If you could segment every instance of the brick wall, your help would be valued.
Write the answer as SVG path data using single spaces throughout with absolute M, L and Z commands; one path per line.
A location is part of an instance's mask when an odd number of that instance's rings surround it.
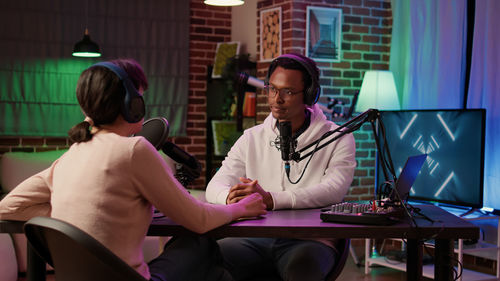
M 318 63 L 321 71 L 323 93 L 342 100 L 348 108 L 354 94 L 360 88 L 364 71 L 372 69 L 388 69 L 389 53 L 392 18 L 389 0 L 374 1 L 358 0 L 331 1 L 277 0 L 260 0 L 258 4 L 258 11 L 280 6 L 282 10 L 282 53 L 295 52 L 305 54 L 306 7 L 310 5 L 343 9 L 342 54 L 341 61 L 337 63 Z M 202 0 L 191 0 L 190 31 L 190 60 L 189 111 L 187 121 L 187 137 L 174 137 L 172 141 L 199 159 L 205 168 L 206 148 L 206 109 L 207 67 L 213 64 L 217 42 L 230 42 L 231 26 L 231 8 L 204 5 Z M 357 146 L 357 156 L 358 166 L 353 184 L 347 199 L 369 198 L 373 193 L 375 153 L 373 140 L 369 130 L 359 130 L 355 135 Z M 41 151 L 68 148 L 69 142 L 66 138 L 14 137 L 0 137 L 0 153 L 11 151 Z M 259 94 L 257 108 L 257 120 L 262 121 L 269 113 L 265 97 Z M 265 77 L 269 63 L 257 62 L 257 76 L 262 79 Z M 191 187 L 201 189 L 205 186 L 205 172 Z M 256 24 L 256 33 L 259 34 L 259 20 Z
M 182 147 L 201 161 L 205 170 L 206 164 L 206 124 L 207 120 L 206 113 L 206 108 L 207 70 L 208 66 L 213 65 L 216 47 L 218 42 L 229 42 L 231 33 L 231 7 L 218 7 L 205 5 L 202 0 L 191 0 L 190 25 L 190 50 L 189 71 L 190 75 L 189 100 L 187 131 L 188 137 L 182 138 L 183 143 Z M 204 171 L 201 177 L 193 183 L 192 188 L 204 189 L 206 184 Z M 181 138 L 176 138 L 173 142 L 178 143 Z
M 258 12 L 270 8 L 281 6 L 282 12 L 282 53 L 296 52 L 304 54 L 305 48 L 306 9 L 307 5 L 338 8 L 343 10 L 342 43 L 342 54 L 340 63 L 318 63 L 321 72 L 323 93 L 342 100 L 346 108 L 350 106 L 354 93 L 360 89 L 364 72 L 373 69 L 388 69 L 392 21 L 392 15 L 389 0 L 317 0 L 313 1 L 295 0 L 259 0 L 258 5 Z M 231 41 L 231 8 L 208 6 L 203 4 L 203 0 L 191 0 L 190 37 L 190 65 L 189 112 L 187 120 L 187 137 L 173 137 L 172 141 L 199 159 L 205 168 L 206 120 L 206 109 L 207 67 L 213 63 L 217 43 Z M 356 157 L 358 164 L 353 183 L 346 200 L 369 199 L 373 195 L 375 154 L 375 146 L 369 124 L 355 133 L 357 150 Z M 11 151 L 37 152 L 50 150 L 67 149 L 70 144 L 67 138 L 59 138 L 0 136 L 0 154 Z M 492 274 L 496 264 L 490 260 L 466 256 L 466 264 L 471 265 L 477 270 Z M 262 121 L 269 113 L 265 97 L 259 94 L 257 109 L 258 121 Z M 269 64 L 257 62 L 258 77 L 264 80 Z M 205 187 L 205 172 L 191 187 L 201 189 Z M 355 246 L 362 247 L 365 241 L 352 241 Z M 259 20 L 256 24 L 256 33 L 259 34 Z
M 360 89 L 364 72 L 368 70 L 387 70 L 389 66 L 389 59 L 392 25 L 392 16 L 390 1 L 346 0 L 342 1 L 318 0 L 314 1 L 296 0 L 267 0 L 258 2 L 258 11 L 281 6 L 282 12 L 282 53 L 292 52 L 305 54 L 306 22 L 306 12 L 307 6 L 316 6 L 342 9 L 343 20 L 342 31 L 342 46 L 341 61 L 336 63 L 322 62 L 317 63 L 321 73 L 322 94 L 331 96 L 344 102 L 345 111 L 350 106 L 354 94 Z M 375 143 L 371 131 L 371 126 L 367 124 L 360 130 L 354 133 L 357 148 L 356 157 L 358 166 L 355 172 L 355 178 L 346 200 L 372 199 L 374 188 Z M 258 99 L 258 120 L 262 121 L 269 113 L 265 96 L 261 94 Z M 257 63 L 258 77 L 264 80 L 269 63 Z
M 69 140 L 66 138 L 55 138 L 33 137 L 0 136 L 0 155 L 6 152 L 38 152 L 56 150 L 60 150 L 69 148 Z
M 231 27 L 231 8 L 210 6 L 203 4 L 203 0 L 191 0 L 190 15 L 190 50 L 189 71 L 190 75 L 187 126 L 187 137 L 176 137 L 169 139 L 174 143 L 199 159 L 205 168 L 206 148 L 206 134 L 205 130 L 206 122 L 206 90 L 207 66 L 213 64 L 217 42 L 225 42 L 230 41 Z M 6 152 L 13 151 L 19 151 L 32 152 L 63 149 L 67 149 L 70 144 L 69 140 L 64 138 L 24 137 L 10 136 L 0 136 L 0 155 Z M 190 187 L 200 189 L 204 189 L 205 185 L 205 172 L 202 176 L 193 183 Z

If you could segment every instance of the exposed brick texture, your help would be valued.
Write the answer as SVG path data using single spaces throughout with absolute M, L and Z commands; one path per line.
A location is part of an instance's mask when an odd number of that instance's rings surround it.
M 323 94 L 329 95 L 343 101 L 346 112 L 350 106 L 354 95 L 360 88 L 365 71 L 375 69 L 389 69 L 389 62 L 392 22 L 392 14 L 389 0 L 374 1 L 362 0 L 346 0 L 342 1 L 320 0 L 313 1 L 299 0 L 266 0 L 258 2 L 258 11 L 281 6 L 282 10 L 282 53 L 295 52 L 305 54 L 306 19 L 307 6 L 314 6 L 336 8 L 342 9 L 343 16 L 341 61 L 333 63 L 325 62 L 318 63 L 321 73 L 321 82 Z M 375 145 L 370 126 L 363 126 L 362 130 L 355 133 L 357 148 L 356 160 L 358 164 L 353 182 L 349 192 L 345 199 L 352 200 L 358 199 L 363 200 L 373 198 L 374 186 Z M 265 97 L 258 99 L 257 116 L 258 122 L 262 122 L 269 112 Z M 259 62 L 257 64 L 259 78 L 264 79 L 269 63 Z M 257 34 L 261 33 L 258 25 Z
M 321 73 L 321 81 L 324 95 L 330 95 L 344 102 L 345 111 L 350 106 L 355 93 L 360 89 L 364 72 L 368 70 L 388 70 L 389 63 L 392 23 L 391 0 L 259 0 L 257 4 L 259 17 L 261 10 L 277 7 L 282 8 L 282 53 L 295 52 L 305 54 L 306 20 L 306 10 L 309 5 L 342 9 L 343 14 L 341 62 L 332 63 L 318 62 Z M 206 6 L 202 0 L 190 0 L 190 20 L 189 99 L 187 125 L 187 136 L 171 138 L 170 140 L 199 159 L 206 168 L 206 113 L 207 67 L 213 64 L 217 42 L 231 42 L 231 7 Z M 356 159 L 358 164 L 350 190 L 344 200 L 368 200 L 373 198 L 375 167 L 375 145 L 370 125 L 366 125 L 354 134 L 356 141 Z M 46 138 L 42 136 L 0 136 L 0 156 L 4 153 L 12 151 L 38 152 L 42 151 L 67 149 L 71 144 L 67 138 Z M 465 263 L 475 270 L 481 268 L 483 272 L 493 274 L 496 263 L 492 265 L 490 260 L 476 258 Z M 260 93 L 257 97 L 257 121 L 261 123 L 269 113 L 266 97 Z M 257 61 L 257 77 L 261 79 L 265 78 L 269 62 Z M 204 190 L 206 184 L 205 171 L 190 187 Z M 260 42 L 260 17 L 255 24 L 257 42 Z M 353 244 L 362 246 L 364 242 L 354 239 Z
M 214 60 L 216 47 L 218 42 L 229 42 L 231 31 L 231 7 L 218 7 L 205 5 L 202 0 L 191 0 L 190 37 L 190 71 L 189 110 L 187 127 L 188 137 L 179 138 L 179 142 L 174 137 L 174 143 L 182 144 L 182 148 L 189 152 L 202 162 L 203 167 L 206 167 L 206 108 L 207 70 L 208 66 L 213 64 Z M 191 187 L 204 190 L 206 183 L 204 171 L 201 177 L 194 182 Z
M 388 69 L 392 17 L 389 0 L 374 1 L 370 0 L 318 0 L 314 1 L 298 0 L 262 0 L 257 3 L 258 13 L 263 10 L 280 6 L 282 10 L 282 53 L 295 52 L 305 54 L 306 10 L 309 5 L 326 7 L 341 8 L 343 13 L 342 54 L 341 61 L 336 63 L 318 63 L 322 74 L 323 93 L 342 100 L 348 109 L 354 94 L 360 88 L 364 71 L 372 69 Z M 188 115 L 187 124 L 187 136 L 170 139 L 175 143 L 198 158 L 205 168 L 206 129 L 206 109 L 207 67 L 213 64 L 217 42 L 231 42 L 231 8 L 204 5 L 202 0 L 191 0 L 190 23 L 190 53 L 189 66 L 190 70 Z M 356 133 L 358 166 L 349 197 L 362 198 L 369 196 L 373 192 L 374 154 L 369 152 L 375 148 L 369 127 L 364 134 Z M 24 137 L 9 136 L 11 137 L 0 137 L 0 154 L 10 151 L 43 151 L 69 148 L 69 140 L 62 138 L 46 138 L 38 136 Z M 265 97 L 260 93 L 257 98 L 257 119 L 260 123 L 269 113 Z M 257 76 L 261 79 L 265 78 L 269 62 L 257 62 Z M 205 187 L 205 172 L 191 187 L 201 189 Z M 255 24 L 257 37 L 260 32 L 259 20 Z
M 187 137 L 172 138 L 171 141 L 175 143 L 185 150 L 189 152 L 199 159 L 203 167 L 205 167 L 206 128 L 206 88 L 207 66 L 213 64 L 217 42 L 230 42 L 231 24 L 231 7 L 218 7 L 205 5 L 202 0 L 191 0 L 190 15 L 190 55 L 189 64 L 190 72 L 189 91 L 189 110 L 187 124 Z M 46 138 L 38 136 L 26 137 L 9 136 L 9 137 L 2 136 L 0 139 L 0 155 L 6 152 L 13 151 L 41 151 L 63 149 L 69 148 L 69 140 L 62 138 Z M 204 189 L 205 185 L 205 172 L 202 176 L 192 184 L 192 188 Z

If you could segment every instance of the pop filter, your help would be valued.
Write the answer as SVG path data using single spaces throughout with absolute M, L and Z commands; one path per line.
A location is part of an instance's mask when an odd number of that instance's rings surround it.
M 137 136 L 142 136 L 148 140 L 157 150 L 160 150 L 166 142 L 169 132 L 169 125 L 167 119 L 162 117 L 154 117 L 156 118 L 149 119 L 143 123 L 143 127 L 141 131 L 134 135 Z
M 176 167 L 176 172 L 175 177 L 185 186 L 201 175 L 202 166 L 195 157 L 186 152 L 172 142 L 166 141 L 169 133 L 169 125 L 167 119 L 160 117 L 155 117 L 144 122 L 142 130 L 133 136 L 142 136 L 150 142 L 157 150 L 161 150 L 174 161 L 177 162 Z

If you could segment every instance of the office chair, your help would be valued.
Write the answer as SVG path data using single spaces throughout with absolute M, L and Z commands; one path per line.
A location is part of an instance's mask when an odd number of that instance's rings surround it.
M 56 219 L 45 217 L 35 217 L 26 222 L 24 226 L 25 233 L 29 242 L 38 254 L 48 263 L 54 267 L 56 281 L 107 281 L 111 280 L 132 281 L 147 281 L 140 274 L 99 242 L 89 235 L 71 224 Z
M 336 246 L 339 253 L 338 260 L 334 266 L 328 274 L 325 279 L 327 281 L 332 281 L 336 280 L 341 273 L 345 265 L 350 252 L 350 239 L 338 239 Z M 259 276 L 259 278 L 251 281 L 282 281 L 277 272 L 276 275 L 263 277 Z
M 325 279 L 325 280 L 329 281 L 333 281 L 336 280 L 341 273 L 345 265 L 350 252 L 350 239 L 339 239 L 337 243 L 336 247 L 339 252 L 339 256 L 337 262 L 332 269 Z

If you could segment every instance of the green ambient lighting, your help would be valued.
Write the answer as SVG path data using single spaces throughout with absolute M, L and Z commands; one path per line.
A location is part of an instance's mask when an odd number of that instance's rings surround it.
M 77 100 L 75 89 L 81 72 L 100 59 L 98 58 L 82 58 L 72 57 L 69 52 L 67 57 L 55 59 L 45 58 L 11 58 L 8 63 L 13 67 L 0 69 L 0 136 L 61 137 L 67 137 L 67 132 L 70 128 L 85 119 Z
M 98 45 L 90 39 L 89 33 L 87 28 L 86 27 L 83 39 L 75 44 L 72 55 L 76 57 L 100 57 L 101 55 L 100 50 Z

